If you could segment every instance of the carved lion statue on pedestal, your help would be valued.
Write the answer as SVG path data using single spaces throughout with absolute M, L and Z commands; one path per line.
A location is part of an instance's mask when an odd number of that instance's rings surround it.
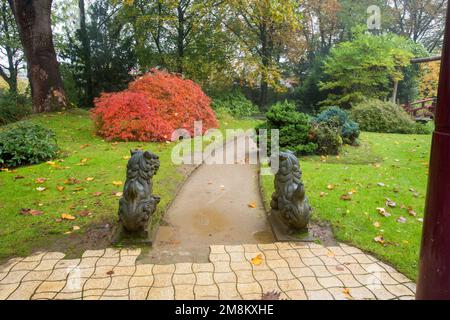
M 152 195 L 153 189 L 153 184 L 152 179 L 159 169 L 160 163 L 158 156 L 148 151 L 132 150 L 130 159 L 127 166 L 127 177 L 123 192 L 123 196 L 119 202 L 119 220 L 127 232 L 143 232 L 147 229 L 148 220 L 155 211 L 160 200 L 159 196 Z
M 308 203 L 304 186 L 301 180 L 302 174 L 298 160 L 294 153 L 289 151 L 279 153 L 279 169 L 275 176 L 275 191 L 272 196 L 271 207 L 273 210 L 286 225 L 292 229 L 299 230 L 305 230 L 307 227 L 312 214 L 312 209 Z

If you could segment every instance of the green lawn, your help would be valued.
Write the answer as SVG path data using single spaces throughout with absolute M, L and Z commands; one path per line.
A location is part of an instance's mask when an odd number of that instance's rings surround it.
M 152 151 L 160 156 L 161 167 L 154 179 L 154 193 L 161 196 L 162 200 L 155 215 L 155 222 L 164 213 L 186 176 L 186 171 L 171 162 L 171 153 L 173 144 L 163 143 L 117 143 L 107 142 L 93 134 L 92 122 L 87 111 L 76 109 L 66 112 L 33 116 L 29 119 L 55 131 L 62 152 L 59 158 L 47 163 L 19 168 L 13 171 L 0 171 L 0 260 L 17 255 L 26 255 L 36 249 L 48 249 L 63 250 L 70 255 L 76 256 L 89 247 L 105 246 L 110 244 L 105 236 L 111 228 L 105 228 L 106 224 L 113 227 L 117 222 L 117 214 L 118 202 L 125 178 L 125 171 L 130 149 L 141 148 Z M 255 127 L 255 120 L 236 120 L 230 117 L 220 116 L 221 129 L 240 127 L 247 128 Z M 19 214 L 22 207 L 42 211 L 42 216 L 26 216 Z M 76 220 L 61 220 L 61 215 L 66 213 L 74 216 Z M 37 191 L 41 187 L 47 188 L 43 191 Z
M 305 157 L 300 160 L 305 185 L 310 202 L 314 209 L 314 219 L 326 220 L 332 224 L 335 235 L 338 240 L 352 244 L 377 256 L 381 259 L 392 264 L 412 279 L 416 279 L 422 224 L 418 219 L 423 218 L 431 137 L 430 135 L 407 135 L 363 133 L 361 137 L 362 147 L 346 147 L 340 157 Z M 262 182 L 265 199 L 267 205 L 273 190 L 273 177 L 263 177 Z M 377 208 L 385 208 L 392 216 L 384 217 L 378 213 Z M 342 200 L 340 196 L 352 192 L 351 201 Z M 396 203 L 395 209 L 386 206 L 387 198 Z M 384 245 L 373 240 L 380 236 L 384 237 Z M 410 216 L 407 207 L 412 207 L 417 217 Z M 406 218 L 406 223 L 396 222 L 401 217 Z

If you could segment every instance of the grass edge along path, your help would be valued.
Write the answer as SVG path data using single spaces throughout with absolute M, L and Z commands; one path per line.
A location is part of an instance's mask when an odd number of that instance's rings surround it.
M 411 279 L 416 280 L 422 229 L 422 222 L 428 176 L 429 154 L 431 143 L 431 135 L 413 135 L 362 133 L 362 148 L 346 147 L 339 157 L 301 157 L 300 163 L 303 174 L 303 180 L 310 203 L 314 209 L 313 219 L 331 222 L 336 240 L 356 246 L 391 264 Z M 270 199 L 273 192 L 273 176 L 261 176 L 261 188 L 266 206 L 270 206 Z
M 61 153 L 57 158 L 48 162 L 0 172 L 0 262 L 14 256 L 25 256 L 36 250 L 62 250 L 70 257 L 77 257 L 86 249 L 100 248 L 110 245 L 108 238 L 112 228 L 117 222 L 117 208 L 125 180 L 125 168 L 130 155 L 130 150 L 139 148 L 152 151 L 160 156 L 161 167 L 154 179 L 154 193 L 162 197 L 153 222 L 157 224 L 179 188 L 187 177 L 189 170 L 183 170 L 182 166 L 173 164 L 171 160 L 172 143 L 107 142 L 95 135 L 88 111 L 80 109 L 73 109 L 62 112 L 34 115 L 25 120 L 40 124 L 55 131 Z M 221 131 L 230 128 L 253 128 L 258 122 L 251 119 L 238 120 L 226 115 L 220 115 Z M 30 209 L 38 215 L 21 215 L 21 209 Z

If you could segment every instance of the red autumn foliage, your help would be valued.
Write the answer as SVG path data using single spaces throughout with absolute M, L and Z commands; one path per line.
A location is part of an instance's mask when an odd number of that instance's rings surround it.
M 178 129 L 185 129 L 194 136 L 194 121 L 202 121 L 203 133 L 210 128 L 218 128 L 218 123 L 214 113 L 210 106 L 211 100 L 204 93 L 199 86 L 192 81 L 183 79 L 176 75 L 156 70 L 155 69 L 130 83 L 128 89 L 117 93 L 105 93 L 95 100 L 95 107 L 92 111 L 97 133 L 109 140 L 140 141 L 169 141 L 173 132 Z

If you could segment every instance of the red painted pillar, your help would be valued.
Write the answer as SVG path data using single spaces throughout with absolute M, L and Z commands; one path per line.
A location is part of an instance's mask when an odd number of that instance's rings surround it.
M 441 67 L 436 116 L 436 127 L 433 137 L 430 164 L 429 177 L 422 242 L 416 298 L 424 300 L 440 299 L 450 299 L 450 5 L 447 10 L 446 27 Z

